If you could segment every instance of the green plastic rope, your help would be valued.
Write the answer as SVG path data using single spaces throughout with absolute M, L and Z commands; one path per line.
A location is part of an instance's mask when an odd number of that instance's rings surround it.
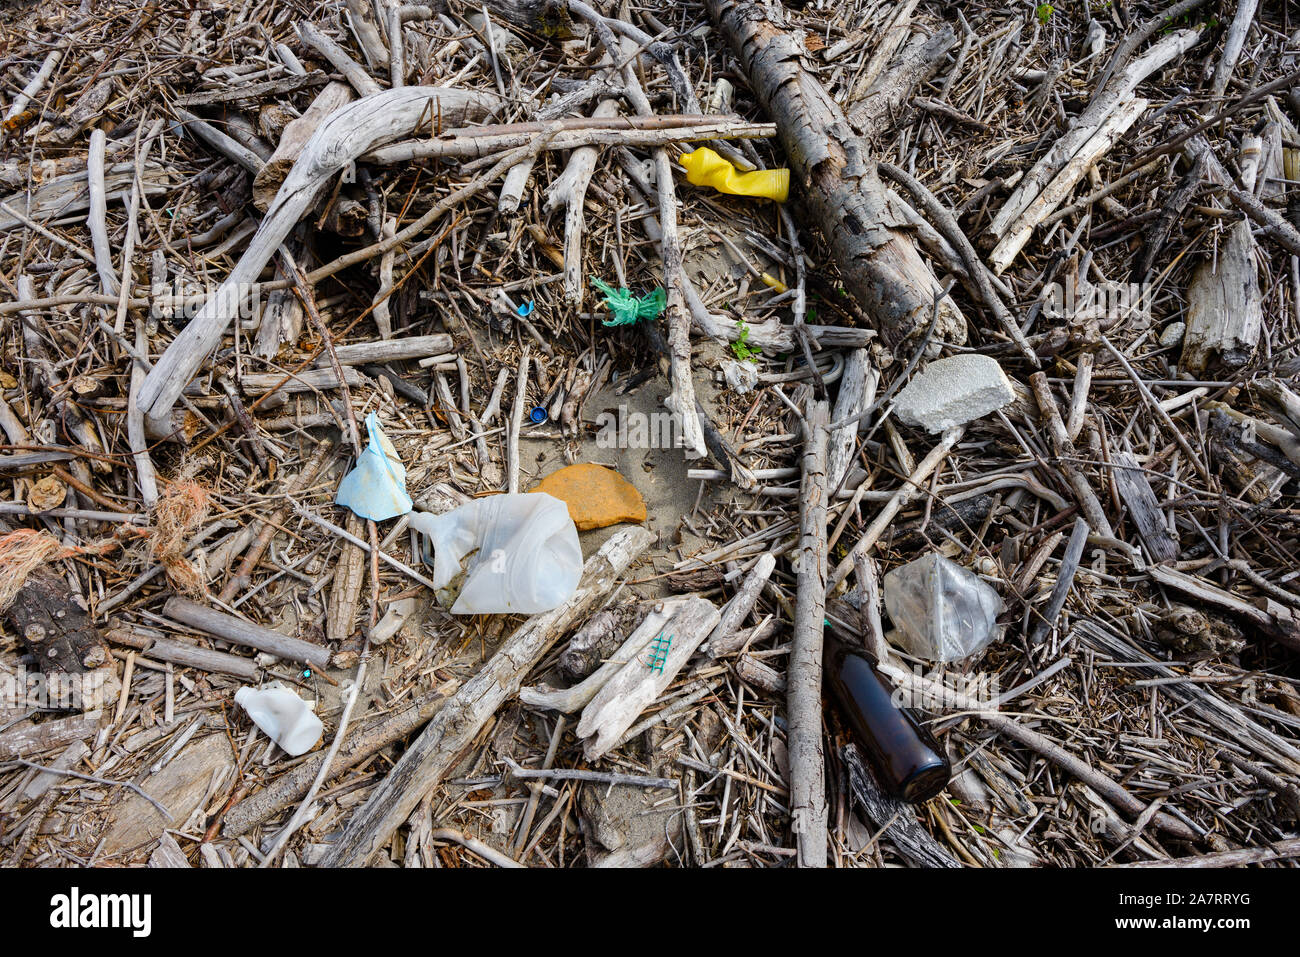
M 646 296 L 636 297 L 626 288 L 615 289 L 593 275 L 592 282 L 596 289 L 605 296 L 605 304 L 613 315 L 612 320 L 602 320 L 602 325 L 609 327 L 631 325 L 645 319 L 656 319 L 666 307 L 666 294 L 662 288 L 657 288 Z

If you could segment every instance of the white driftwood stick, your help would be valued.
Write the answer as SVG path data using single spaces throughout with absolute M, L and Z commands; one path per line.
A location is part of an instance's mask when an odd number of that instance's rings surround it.
M 516 388 L 508 434 L 506 455 L 507 463 L 507 491 L 512 494 L 519 491 L 519 438 L 522 426 L 527 387 L 529 379 L 529 360 L 530 346 L 524 345 L 516 378 Z
M 708 652 L 714 657 L 719 657 L 738 651 L 751 635 L 746 631 L 738 630 L 753 609 L 758 597 L 775 568 L 775 557 L 770 551 L 761 555 L 736 593 L 723 609 L 719 623 L 709 637 Z
M 853 569 L 855 556 L 868 554 L 885 530 L 905 505 L 919 494 L 921 485 L 938 466 L 965 433 L 965 425 L 960 425 L 946 431 L 939 442 L 916 467 L 903 486 L 896 490 L 846 557 L 837 565 L 829 583 L 830 590 L 837 587 Z
M 654 147 L 724 138 L 749 139 L 769 138 L 775 134 L 775 125 L 728 118 L 704 118 L 684 125 L 636 127 L 621 117 L 604 126 L 565 125 L 566 121 L 559 121 L 559 130 L 546 148 L 552 151 L 570 150 L 598 146 Z M 360 157 L 363 161 L 383 165 L 401 164 L 423 159 L 479 158 L 527 144 L 538 131 L 536 123 L 527 123 L 514 130 L 508 128 L 478 132 L 471 130 L 450 131 L 438 137 L 397 143 L 377 149 Z
M 430 7 L 422 5 L 409 5 L 389 8 L 387 16 L 387 25 L 391 54 L 389 63 L 391 84 L 394 89 L 405 85 L 406 63 L 402 28 L 405 23 L 414 20 L 426 20 L 433 17 L 433 11 Z
M 1095 162 L 1108 152 L 1145 110 L 1148 104 L 1148 100 L 1128 98 L 1122 101 L 1059 171 L 1026 206 L 1024 212 L 1007 227 L 1006 233 L 989 255 L 989 263 L 995 274 L 1000 275 L 1028 241 L 1035 227 L 1050 215 L 1071 192 Z
M 564 287 L 566 298 L 575 306 L 581 302 L 585 284 L 582 277 L 583 235 L 586 213 L 584 205 L 587 190 L 600 152 L 595 146 L 584 146 L 573 151 L 565 168 L 548 189 L 543 206 L 544 211 L 549 212 L 561 205 L 565 205 L 564 262 Z M 599 118 L 616 116 L 619 108 L 618 100 L 606 99 L 599 103 L 592 115 Z
M 87 162 L 87 174 L 89 194 L 89 208 L 87 221 L 92 237 L 96 267 L 100 280 L 101 290 L 105 295 L 114 296 L 119 293 L 119 287 L 112 263 L 112 251 L 108 235 L 106 218 L 107 210 L 104 161 L 106 136 L 103 130 L 96 128 L 91 132 Z
M 530 617 L 510 636 L 492 658 L 448 700 L 381 783 L 374 789 L 368 801 L 352 816 L 343 834 L 321 862 L 324 867 L 363 866 L 403 823 L 427 793 L 439 784 L 502 704 L 517 690 L 526 674 L 537 664 L 558 638 L 607 593 L 614 588 L 620 575 L 647 549 L 654 536 L 645 528 L 633 527 L 614 534 L 584 566 L 583 575 L 573 595 L 553 611 Z
M 870 360 L 869 349 L 862 348 L 851 350 L 846 361 L 831 420 L 836 423 L 849 422 L 833 431 L 830 437 L 827 470 L 827 485 L 830 490 L 837 489 L 853 462 L 858 432 L 864 430 L 870 423 L 862 416 L 875 400 L 879 375 Z
M 384 4 L 375 5 L 371 0 L 345 0 L 345 4 L 352 29 L 365 56 L 368 66 L 372 71 L 389 67 L 390 61 L 389 49 L 385 46 L 383 31 L 387 25 L 382 20 Z
M 48 53 L 40 67 L 29 82 L 15 98 L 5 115 L 5 120 L 10 120 L 22 113 L 48 80 L 64 54 L 65 50 L 61 48 Z
M 380 260 L 379 275 L 380 284 L 374 298 L 372 314 L 381 337 L 388 340 L 392 334 L 392 318 L 389 300 L 391 291 L 394 285 L 394 262 L 396 255 L 395 249 L 390 248 L 383 253 Z M 397 222 L 396 217 L 389 216 L 385 219 L 381 228 L 381 240 L 391 240 L 396 234 Z
M 186 131 L 256 176 L 261 170 L 264 164 L 258 155 L 225 133 L 186 110 L 176 108 L 174 112 L 177 118 L 185 127 Z
M 244 253 L 228 277 L 160 357 L 142 386 L 139 403 L 151 419 L 165 418 L 190 380 L 217 346 L 255 279 L 328 181 L 352 161 L 375 146 L 415 130 L 427 116 L 464 117 L 486 113 L 496 105 L 496 99 L 486 94 L 432 87 L 403 87 L 359 100 L 333 113 L 320 124 L 292 169 Z
M 800 495 L 800 538 L 798 548 L 797 589 L 792 643 L 787 672 L 787 704 L 790 781 L 790 808 L 800 867 L 825 867 L 827 854 L 827 812 L 825 792 L 821 697 L 823 636 L 827 570 L 827 460 L 829 405 L 825 400 L 811 400 L 805 416 Z
M 1224 45 L 1224 51 L 1217 65 L 1212 82 L 1212 92 L 1215 97 L 1223 96 L 1241 53 L 1256 12 L 1259 0 L 1240 0 L 1227 34 Z
M 1022 218 L 1030 205 L 1048 184 L 1098 131 L 1106 121 L 1125 101 L 1129 101 L 1140 82 L 1197 43 L 1203 34 L 1196 30 L 1179 30 L 1154 43 L 1144 55 L 1132 61 L 1121 74 L 1111 79 L 1076 120 L 1068 131 L 1055 141 L 1050 149 L 1020 181 L 1014 193 L 994 218 L 989 228 L 989 234 L 1001 239 L 1013 231 L 1012 226 Z
M 431 334 L 336 346 L 334 350 L 340 364 L 344 366 L 359 365 L 421 358 L 449 353 L 454 349 L 453 336 L 446 334 Z M 317 363 L 322 366 L 328 363 L 328 359 L 321 358 Z
M 306 22 L 300 22 L 297 27 L 301 38 L 323 56 L 341 73 L 363 98 L 381 92 L 381 88 L 375 80 L 333 40 L 322 33 L 311 24 Z
M 672 610 L 671 619 L 654 630 L 655 620 L 647 618 L 649 641 L 661 636 L 672 638 L 662 670 L 649 667 L 649 650 L 626 662 L 586 706 L 576 729 L 576 734 L 585 740 L 584 753 L 588 761 L 597 760 L 610 750 L 644 710 L 664 692 L 717 624 L 720 615 L 715 605 L 706 599 L 695 597 L 677 604 Z
M 629 662 L 637 657 L 663 628 L 675 613 L 680 601 L 670 601 L 651 611 L 643 621 L 602 666 L 582 681 L 566 689 L 551 689 L 544 686 L 531 686 L 520 689 L 520 700 L 527 705 L 572 713 L 586 706 L 607 683 Z

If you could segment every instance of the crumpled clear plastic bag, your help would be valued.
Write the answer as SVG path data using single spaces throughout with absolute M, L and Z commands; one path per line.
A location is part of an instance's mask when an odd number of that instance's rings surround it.
M 886 574 L 883 580 L 883 595 L 885 606 L 899 634 L 899 642 L 905 651 L 919 658 L 942 663 L 960 660 L 976 654 L 1002 635 L 996 619 L 1003 605 L 996 590 L 967 569 L 936 553 L 931 552 Z
M 580 579 L 583 562 L 576 528 L 565 503 L 549 495 L 535 492 L 495 495 L 475 500 L 443 514 L 412 513 L 410 526 L 428 537 L 433 553 L 433 581 L 439 602 L 454 614 L 514 613 L 531 614 L 552 610 L 572 595 Z

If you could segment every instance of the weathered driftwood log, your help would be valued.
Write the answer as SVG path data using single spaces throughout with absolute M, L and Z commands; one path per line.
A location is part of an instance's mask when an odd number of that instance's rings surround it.
M 811 218 L 820 227 L 851 295 L 875 322 L 885 343 L 892 348 L 927 329 L 939 301 L 933 342 L 965 342 L 966 321 L 920 255 L 901 217 L 892 214 L 888 195 L 864 140 L 854 134 L 843 112 L 813 73 L 801 65 L 807 55 L 800 31 L 785 30 L 784 16 L 772 17 L 756 4 L 734 0 L 708 0 L 708 9 L 738 57 L 762 105 L 778 124 L 778 134 L 796 180 L 800 182 Z
M 111 621 L 105 633 L 105 638 L 110 642 L 136 649 L 150 658 L 213 673 L 228 674 L 250 683 L 258 681 L 261 670 L 254 660 L 168 638 L 149 629 L 138 628 L 119 621 Z
M 576 730 L 578 736 L 585 739 L 584 752 L 588 761 L 596 761 L 614 747 L 640 714 L 664 692 L 717 624 L 720 614 L 713 603 L 703 598 L 693 597 L 681 601 L 664 602 L 667 621 L 653 612 L 633 635 L 644 640 L 643 650 L 630 654 L 586 705 Z
M 253 184 L 253 203 L 263 213 L 269 208 L 282 184 L 321 122 L 353 99 L 353 91 L 349 85 L 332 81 L 319 93 L 305 112 L 285 127 L 275 151 L 255 176 Z
M 334 112 L 321 122 L 291 170 L 244 253 L 228 277 L 160 357 L 140 388 L 139 405 L 151 419 L 165 417 L 187 384 L 216 347 L 247 296 L 250 286 L 328 181 L 359 156 L 380 145 L 397 139 L 441 116 L 444 122 L 459 123 L 484 115 L 499 103 L 489 94 L 432 87 L 404 87 L 368 96 Z
M 1259 285 L 1254 241 L 1250 221 L 1242 220 L 1229 228 L 1226 238 L 1196 269 L 1187 290 L 1188 310 L 1180 366 L 1185 370 L 1200 373 L 1216 360 L 1227 366 L 1240 366 L 1249 361 L 1254 354 L 1263 326 L 1262 296 Z
M 284 658 L 309 664 L 319 669 L 329 664 L 329 649 L 282 634 L 180 597 L 173 597 L 165 604 L 163 612 L 166 617 L 198 629 L 216 637 Z
M 555 610 L 529 618 L 505 642 L 489 662 L 448 701 L 350 821 L 342 836 L 322 861 L 323 866 L 363 866 L 407 818 L 428 791 L 439 783 L 505 700 L 517 690 L 527 674 L 568 627 L 613 588 L 624 570 L 645 551 L 653 537 L 646 529 L 635 527 L 616 533 L 586 562 L 581 580 L 573 595 Z

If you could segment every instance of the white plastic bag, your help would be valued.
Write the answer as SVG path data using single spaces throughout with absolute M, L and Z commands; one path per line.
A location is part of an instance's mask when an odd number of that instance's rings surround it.
M 489 496 L 468 503 L 442 515 L 411 514 L 411 527 L 429 537 L 434 557 L 433 580 L 440 603 L 454 614 L 513 613 L 532 614 L 552 610 L 573 594 L 579 580 L 583 562 L 576 529 L 564 502 L 544 493 L 520 493 Z

